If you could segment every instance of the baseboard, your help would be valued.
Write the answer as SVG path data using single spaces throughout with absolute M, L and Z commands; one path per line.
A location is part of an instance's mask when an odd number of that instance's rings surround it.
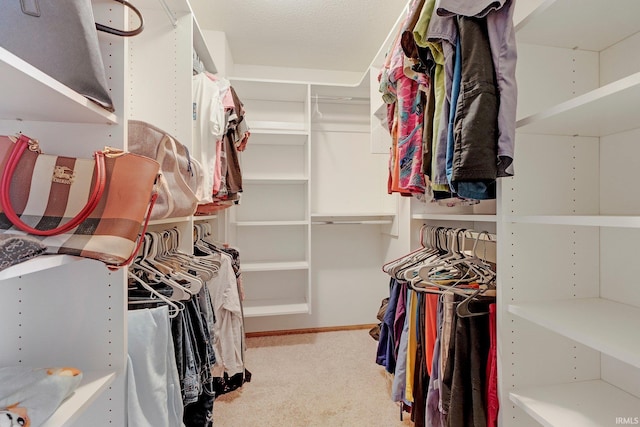
M 317 333 L 327 332 L 344 331 L 366 329 L 370 329 L 377 325 L 375 324 L 363 324 L 359 325 L 338 326 L 328 327 L 309 328 L 301 329 L 279 330 L 272 331 L 250 332 L 246 333 L 246 338 L 272 336 Z

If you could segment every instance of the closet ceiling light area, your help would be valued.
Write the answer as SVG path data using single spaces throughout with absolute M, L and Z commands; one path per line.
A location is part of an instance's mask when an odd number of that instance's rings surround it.
M 234 62 L 238 64 L 348 71 L 365 73 L 406 4 L 406 0 L 277 0 L 247 0 L 242 2 L 223 0 L 191 0 L 192 6 L 199 25 L 204 30 L 223 31 L 227 38 Z

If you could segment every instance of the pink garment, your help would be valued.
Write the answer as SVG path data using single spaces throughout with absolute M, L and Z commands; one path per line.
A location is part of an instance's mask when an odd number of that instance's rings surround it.
M 213 190 L 214 195 L 219 193 L 221 187 L 222 177 L 222 160 L 221 156 L 222 146 L 222 140 L 218 139 L 215 144 L 216 158 L 218 161 L 215 163 L 213 173 L 214 171 Z
M 499 402 L 497 380 L 498 371 L 497 362 L 496 322 L 496 304 L 490 304 L 489 324 L 490 330 L 490 346 L 487 363 L 487 388 L 486 392 L 487 400 L 487 427 L 497 427 L 498 423 Z
M 225 110 L 234 109 L 235 105 L 232 93 L 229 89 L 225 94 L 222 101 L 223 106 Z
M 424 194 L 426 183 L 422 171 L 423 150 L 422 145 L 422 132 L 424 119 L 423 106 L 424 93 L 419 90 L 419 83 L 403 74 L 397 81 L 398 105 L 398 119 L 397 157 L 400 169 L 399 174 L 399 186 L 402 191 L 414 194 Z

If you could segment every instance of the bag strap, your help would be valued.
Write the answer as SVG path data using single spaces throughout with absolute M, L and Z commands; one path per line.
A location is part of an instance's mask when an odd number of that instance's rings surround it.
M 122 30 L 106 26 L 102 24 L 96 23 L 96 29 L 100 31 L 112 34 L 123 37 L 129 37 L 134 36 L 139 34 L 143 31 L 144 25 L 143 17 L 141 13 L 134 5 L 129 2 L 125 0 L 113 0 L 120 3 L 126 7 L 130 9 L 136 14 L 138 18 L 140 23 L 137 29 L 131 30 Z
M 158 197 L 158 193 L 154 192 L 151 197 L 141 232 L 138 236 L 135 248 L 132 252 L 129 258 L 125 261 L 119 264 L 106 265 L 108 269 L 114 271 L 118 270 L 120 268 L 127 266 L 134 260 L 138 253 L 141 247 L 144 240 L 144 237 L 147 231 L 152 210 L 155 204 Z
M 8 219 L 14 226 L 23 231 L 33 235 L 44 236 L 51 236 L 64 233 L 76 227 L 86 219 L 97 206 L 104 192 L 106 181 L 106 171 L 104 153 L 100 151 L 95 152 L 95 160 L 96 166 L 95 170 L 96 178 L 96 183 L 89 196 L 87 203 L 79 213 L 66 223 L 56 228 L 45 230 L 41 230 L 31 227 L 23 222 L 17 214 L 11 203 L 10 194 L 10 186 L 12 178 L 21 157 L 24 152 L 29 146 L 30 139 L 24 135 L 20 135 L 13 148 L 1 177 L 0 182 L 0 203 L 4 213 Z

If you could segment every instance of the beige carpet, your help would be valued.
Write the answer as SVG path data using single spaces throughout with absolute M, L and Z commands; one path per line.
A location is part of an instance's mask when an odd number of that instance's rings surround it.
M 390 378 L 381 366 L 375 364 L 377 342 L 370 337 L 367 330 L 346 331 L 250 338 L 247 342 L 246 366 L 253 375 L 251 382 L 245 384 L 242 389 L 218 397 L 214 404 L 214 426 L 219 427 L 383 427 L 412 426 L 408 415 L 404 413 L 404 421 L 400 421 L 400 409 L 390 398 Z

